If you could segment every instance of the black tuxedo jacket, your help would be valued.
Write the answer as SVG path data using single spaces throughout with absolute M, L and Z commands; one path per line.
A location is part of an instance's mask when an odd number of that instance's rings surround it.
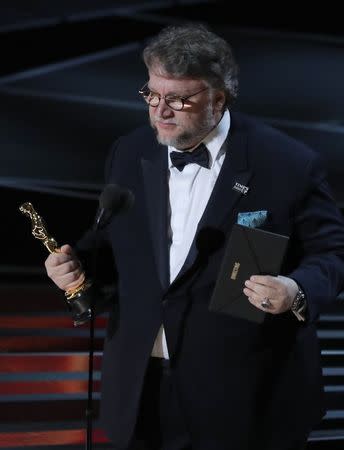
M 285 135 L 238 113 L 232 113 L 225 160 L 184 265 L 174 282 L 169 285 L 168 224 L 168 153 L 166 147 L 158 144 L 152 130 L 147 125 L 117 140 L 110 152 L 106 167 L 106 181 L 130 188 L 135 196 L 135 205 L 130 211 L 113 219 L 103 234 L 104 243 L 111 247 L 114 258 L 113 276 L 117 279 L 118 301 L 111 309 L 103 356 L 101 417 L 104 428 L 118 449 L 125 449 L 133 432 L 146 368 L 159 327 L 164 324 L 169 351 L 184 413 L 196 450 L 246 450 L 258 446 L 267 450 L 288 448 L 288 440 L 306 433 L 320 421 L 324 414 L 319 345 L 316 335 L 316 320 L 321 310 L 338 295 L 342 287 L 344 270 L 344 231 L 342 217 L 332 198 L 316 153 Z M 268 210 L 267 220 L 260 228 L 290 236 L 290 243 L 281 273 L 295 279 L 305 291 L 308 303 L 307 322 L 299 322 L 290 311 L 279 315 L 267 314 L 263 323 L 259 324 L 209 311 L 208 306 L 220 266 L 226 241 L 239 212 Z M 78 243 L 83 258 L 94 240 L 88 235 Z M 236 182 L 250 188 L 246 195 L 232 189 Z

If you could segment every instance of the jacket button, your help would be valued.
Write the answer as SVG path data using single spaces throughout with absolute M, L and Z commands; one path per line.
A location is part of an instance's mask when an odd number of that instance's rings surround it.
M 164 299 L 162 302 L 162 306 L 165 307 L 166 307 L 168 303 L 168 299 Z

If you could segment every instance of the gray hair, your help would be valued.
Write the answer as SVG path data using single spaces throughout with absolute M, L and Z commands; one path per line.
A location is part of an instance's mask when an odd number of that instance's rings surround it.
M 228 107 L 238 95 L 238 67 L 233 54 L 231 47 L 228 42 L 208 29 L 204 24 L 199 24 L 192 23 L 183 25 L 171 25 L 164 28 L 154 37 L 150 39 L 143 51 L 143 59 L 148 70 L 159 67 L 163 75 L 169 75 L 178 78 L 188 77 L 201 79 L 206 81 L 210 87 L 224 91 L 226 95 L 226 103 Z

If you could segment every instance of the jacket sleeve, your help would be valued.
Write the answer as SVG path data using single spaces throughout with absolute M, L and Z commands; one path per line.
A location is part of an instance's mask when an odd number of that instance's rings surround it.
M 337 206 L 327 181 L 325 172 L 322 168 L 318 156 L 310 161 L 306 169 L 306 175 L 303 181 L 304 185 L 295 212 L 294 231 L 296 240 L 300 246 L 300 251 L 303 256 L 298 267 L 289 274 L 303 289 L 306 295 L 307 303 L 307 317 L 309 321 L 317 320 L 320 313 L 329 306 L 331 301 L 335 300 L 344 286 L 344 222 L 342 213 Z

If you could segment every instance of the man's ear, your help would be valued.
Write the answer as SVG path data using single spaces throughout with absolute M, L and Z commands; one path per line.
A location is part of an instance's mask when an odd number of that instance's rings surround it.
M 225 104 L 226 103 L 226 99 L 225 92 L 223 91 L 217 91 L 215 95 L 215 109 L 218 111 L 222 112 Z

